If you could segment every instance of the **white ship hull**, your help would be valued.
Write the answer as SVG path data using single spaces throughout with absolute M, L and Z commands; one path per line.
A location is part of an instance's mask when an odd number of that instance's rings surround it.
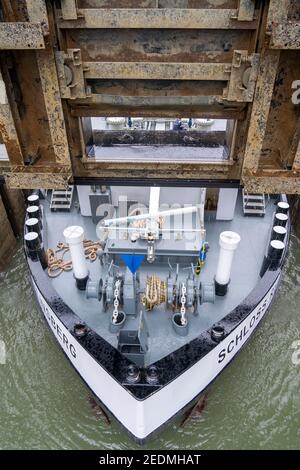
M 32 279 L 38 302 L 48 324 L 60 346 L 76 370 L 101 403 L 137 441 L 144 442 L 149 436 L 160 428 L 167 422 L 186 408 L 216 378 L 238 353 L 253 333 L 265 315 L 271 303 L 279 283 L 280 274 L 269 290 L 259 303 L 233 331 L 213 349 L 195 364 L 171 382 L 143 400 L 137 399 L 111 376 L 81 345 L 63 324 L 47 302 Z

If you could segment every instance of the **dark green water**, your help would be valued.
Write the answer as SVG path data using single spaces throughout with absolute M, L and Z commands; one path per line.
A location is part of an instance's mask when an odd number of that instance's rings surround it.
M 107 426 L 91 405 L 88 391 L 58 348 L 39 312 L 31 289 L 27 269 L 20 248 L 8 270 L 0 280 L 0 340 L 5 341 L 7 354 L 6 364 L 0 366 L 0 449 L 132 449 L 137 447 L 123 431 L 115 424 Z M 300 340 L 300 242 L 292 236 L 290 255 L 279 293 L 266 319 L 261 325 L 248 345 L 209 389 L 206 407 L 199 418 L 190 422 L 182 429 L 176 424 L 171 425 L 158 437 L 145 448 L 163 449 L 300 449 L 300 364 L 294 365 L 292 361 L 292 345 L 295 340 Z

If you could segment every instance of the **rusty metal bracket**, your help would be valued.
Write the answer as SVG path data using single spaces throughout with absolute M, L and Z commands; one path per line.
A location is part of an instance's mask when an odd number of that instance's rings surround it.
M 239 51 L 234 51 L 230 77 L 228 84 L 223 93 L 223 100 L 241 102 L 252 102 L 253 100 L 256 80 L 258 75 L 259 63 L 260 54 L 254 54 L 248 55 L 248 51 Z
M 255 10 L 255 0 L 239 0 L 239 5 L 238 7 L 236 19 L 239 21 L 252 21 L 254 20 Z
M 56 61 L 58 72 L 60 90 L 62 99 L 81 99 L 90 96 L 90 94 L 86 86 L 84 74 L 88 69 L 84 66 L 82 62 L 80 49 L 67 49 L 67 53 L 60 51 L 56 52 Z
M 61 0 L 61 8 L 62 18 L 65 20 L 77 20 L 78 16 L 77 9 L 77 4 L 76 0 Z

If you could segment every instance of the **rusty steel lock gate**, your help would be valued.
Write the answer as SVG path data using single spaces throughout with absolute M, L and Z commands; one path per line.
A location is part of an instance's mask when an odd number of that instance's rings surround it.
M 300 8 L 296 0 L 142 0 L 138 2 L 131 0 L 1 0 L 0 5 L 0 123 L 1 145 L 5 147 L 8 158 L 0 158 L 0 173 L 12 188 L 64 188 L 69 182 L 112 181 L 116 176 L 131 181 L 167 181 L 181 184 L 185 181 L 197 182 L 208 180 L 224 184 L 243 184 L 250 192 L 300 193 L 300 116 L 297 90 L 300 86 Z M 100 116 L 148 117 L 172 119 L 184 115 L 191 118 L 228 119 L 227 135 L 215 134 L 209 137 L 214 144 L 222 138 L 229 150 L 227 157 L 219 161 L 159 161 L 97 161 L 88 151 L 97 140 L 104 141 L 125 138 L 116 132 L 111 137 L 94 132 L 90 118 Z M 204 133 L 182 135 L 186 145 L 206 138 Z M 181 138 L 169 132 L 159 139 L 178 144 Z M 136 142 L 146 139 L 145 133 L 132 132 L 129 137 Z M 148 133 L 147 138 L 158 139 L 154 134 Z

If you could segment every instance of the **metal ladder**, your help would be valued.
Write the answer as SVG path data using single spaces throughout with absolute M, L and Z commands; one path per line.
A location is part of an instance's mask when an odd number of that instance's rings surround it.
M 252 194 L 247 192 L 243 189 L 242 193 L 243 201 L 243 211 L 244 215 L 255 215 L 264 216 L 265 214 L 266 207 L 265 200 L 265 195 L 263 194 Z
M 69 185 L 66 190 L 53 190 L 52 193 L 51 197 L 50 206 L 51 211 L 62 210 L 66 211 L 70 211 L 71 206 L 73 197 L 74 187 L 74 186 Z

